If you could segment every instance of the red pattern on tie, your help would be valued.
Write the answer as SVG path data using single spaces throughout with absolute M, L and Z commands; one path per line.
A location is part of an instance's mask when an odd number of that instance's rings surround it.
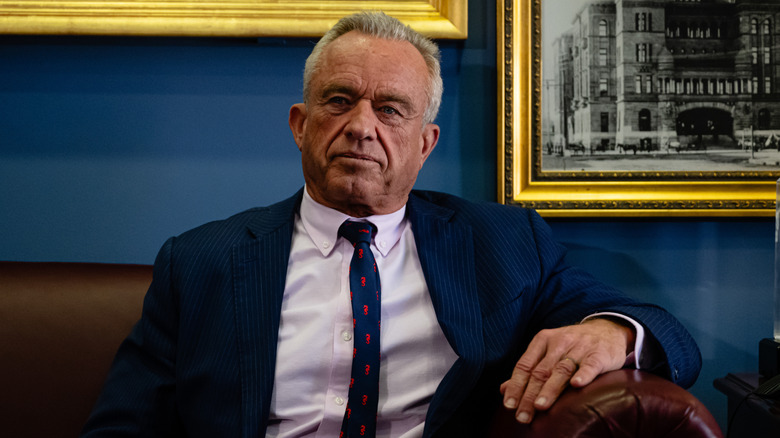
M 349 438 L 360 436 L 375 436 L 378 399 L 378 385 L 380 356 L 379 341 L 381 324 L 380 315 L 381 304 L 379 275 L 370 245 L 371 239 L 375 232 L 373 223 L 346 221 L 339 230 L 339 235 L 347 238 L 354 246 L 353 256 L 349 267 L 350 289 L 350 298 L 352 303 L 354 340 L 352 372 L 350 383 L 349 398 L 342 426 L 341 436 Z M 365 339 L 365 342 L 358 342 L 358 339 Z

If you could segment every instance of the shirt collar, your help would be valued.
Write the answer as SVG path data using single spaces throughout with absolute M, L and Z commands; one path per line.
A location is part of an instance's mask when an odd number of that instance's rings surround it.
M 309 194 L 305 188 L 299 211 L 302 223 L 308 235 L 324 256 L 328 256 L 333 250 L 338 239 L 338 229 L 345 220 L 365 221 L 373 223 L 377 228 L 377 233 L 373 239 L 372 246 L 385 257 L 398 242 L 407 222 L 405 216 L 406 206 L 392 213 L 384 215 L 374 215 L 363 218 L 354 218 L 336 210 L 317 203 Z

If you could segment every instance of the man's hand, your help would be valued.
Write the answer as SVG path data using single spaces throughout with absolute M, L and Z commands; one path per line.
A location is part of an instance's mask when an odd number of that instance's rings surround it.
M 513 370 L 512 377 L 501 385 L 500 390 L 504 397 L 504 404 L 507 409 L 516 409 L 516 419 L 522 423 L 530 423 L 536 410 L 545 410 L 549 408 L 568 385 L 582 387 L 590 383 L 599 375 L 609 371 L 622 368 L 629 353 L 633 350 L 635 334 L 633 328 L 614 319 L 597 317 L 576 325 L 541 331 L 533 339 Z

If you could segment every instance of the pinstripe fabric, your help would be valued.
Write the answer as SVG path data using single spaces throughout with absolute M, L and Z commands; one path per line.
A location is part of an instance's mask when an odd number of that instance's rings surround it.
M 484 353 L 481 322 L 474 268 L 474 252 L 471 232 L 469 228 L 450 221 L 453 212 L 416 202 L 409 202 L 409 215 L 423 270 L 439 322 L 447 339 L 459 357 L 440 385 L 432 400 L 426 420 L 426 433 L 437 430 L 454 412 L 468 394 L 465 389 L 475 385 L 482 367 Z M 445 387 L 451 390 L 440 390 Z
M 534 211 L 490 203 L 478 204 L 440 193 L 418 192 L 407 204 L 422 264 L 438 317 L 450 342 L 460 358 L 438 388 L 428 413 L 425 436 L 480 436 L 478 419 L 490 414 L 501 401 L 497 386 L 511 374 L 511 369 L 538 330 L 575 323 L 596 312 L 612 311 L 628 315 L 644 325 L 668 360 L 659 362 L 653 371 L 687 387 L 694 383 L 702 363 L 695 342 L 675 318 L 656 306 L 638 303 L 598 281 L 583 271 L 563 264 L 564 249 L 552 239 L 550 229 Z M 500 234 L 500 239 L 484 238 Z M 425 236 L 433 232 L 430 242 Z
M 205 225 L 166 242 L 155 263 L 154 280 L 145 300 L 143 316 L 119 351 L 102 394 L 82 436 L 249 437 L 264 436 L 272 391 L 279 317 L 294 217 L 302 192 L 274 206 L 246 211 L 226 220 Z M 702 362 L 696 344 L 678 321 L 656 306 L 637 303 L 563 262 L 564 250 L 552 240 L 548 226 L 532 211 L 488 203 L 476 204 L 448 195 L 430 192 L 412 192 L 407 209 L 434 308 L 447 339 L 459 357 L 434 394 L 427 416 L 425 436 L 479 436 L 482 419 L 501 401 L 497 385 L 511 374 L 511 369 L 533 335 L 540 330 L 576 322 L 593 312 L 608 311 L 623 313 L 642 323 L 664 356 L 653 371 L 687 388 L 695 381 Z M 499 231 L 502 239 L 484 239 Z M 512 257 L 495 257 L 503 251 Z
M 276 348 L 282 298 L 287 267 L 286 261 L 290 250 L 291 225 L 286 225 L 277 231 L 268 234 L 255 245 L 243 245 L 234 250 L 235 305 L 236 325 L 238 332 L 238 337 L 242 398 L 242 418 L 247 420 L 242 422 L 244 437 L 262 436 L 265 432 L 259 421 L 250 421 L 259 418 L 268 418 L 274 375 L 273 366 L 267 366 L 276 362 Z

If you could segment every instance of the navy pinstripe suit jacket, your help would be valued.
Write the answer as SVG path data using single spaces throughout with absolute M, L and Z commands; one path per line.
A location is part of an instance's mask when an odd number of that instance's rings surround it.
M 153 282 L 145 299 L 142 318 L 120 348 L 102 394 L 82 436 L 253 437 L 264 436 L 273 386 L 278 327 L 294 217 L 301 198 L 302 191 L 281 203 L 240 213 L 226 220 L 210 223 L 166 241 L 155 262 Z M 584 316 L 601 311 L 619 312 L 640 321 L 652 335 L 650 340 L 664 355 L 654 370 L 682 386 L 691 386 L 698 374 L 702 360 L 694 341 L 678 321 L 658 306 L 637 303 L 563 262 L 564 249 L 552 240 L 548 227 L 534 211 L 490 203 L 474 203 L 442 193 L 414 191 L 410 197 L 407 210 L 437 317 L 447 338 L 459 357 L 442 381 L 432 399 L 427 416 L 425 436 L 480 436 L 479 430 L 500 402 L 499 384 L 511 374 L 512 367 L 538 330 L 579 322 Z

